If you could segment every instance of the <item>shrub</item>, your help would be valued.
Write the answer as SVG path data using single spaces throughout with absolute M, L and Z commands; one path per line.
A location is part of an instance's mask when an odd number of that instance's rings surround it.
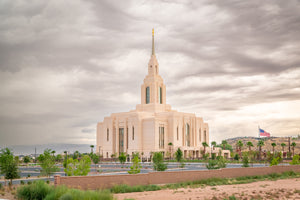
M 290 163 L 292 165 L 300 165 L 300 159 L 299 155 L 295 155 L 294 154 L 293 159 Z
M 140 160 L 138 157 L 139 156 L 134 156 L 133 161 L 133 163 L 131 167 L 130 165 L 130 170 L 127 172 L 130 174 L 135 174 L 140 173 L 140 170 L 142 167 L 140 163 L 139 164 Z
M 32 184 L 25 186 L 19 187 L 17 191 L 17 195 L 19 199 L 25 200 L 38 199 L 36 200 L 43 199 L 47 196 L 47 194 L 53 189 L 43 181 L 37 181 Z
M 218 160 L 218 167 L 221 168 L 226 168 L 227 164 L 226 163 L 227 161 L 224 157 L 220 156 L 222 157 L 218 157 L 217 162 Z
M 242 167 L 249 167 L 249 157 L 246 155 L 245 155 L 242 160 L 243 164 Z
M 162 153 L 158 152 L 155 152 L 153 156 L 153 164 L 154 170 L 159 171 L 165 171 L 167 169 L 167 165 L 164 163 L 163 162 L 163 157 Z
M 183 154 L 183 153 L 179 147 L 175 153 L 176 161 L 179 162 L 181 161 Z
M 216 160 L 209 160 L 207 165 L 206 166 L 207 169 L 219 169 L 220 167 L 218 165 L 218 161 Z
M 126 156 L 124 152 L 120 153 L 120 154 L 118 158 L 121 164 L 123 165 L 126 161 Z
M 0 190 L 4 189 L 3 188 L 3 186 L 1 182 L 0 184 Z
M 24 185 L 25 183 L 22 179 L 20 182 L 21 185 Z
M 65 186 L 61 186 L 55 187 L 47 184 L 43 181 L 37 181 L 30 185 L 22 186 L 18 188 L 17 192 L 17 196 L 19 199 L 26 200 L 33 200 L 31 199 L 38 200 L 70 200 L 68 199 L 75 200 L 80 200 L 84 199 L 93 200 L 99 199 L 108 200 L 112 200 L 113 198 L 112 194 L 108 191 L 83 191 L 75 189 L 69 189 Z
M 240 159 L 239 154 L 235 154 L 234 159 L 235 160 L 239 161 L 238 160 Z
M 270 164 L 270 166 L 278 165 L 279 163 L 279 158 L 277 157 L 278 158 L 273 158 L 273 159 Z

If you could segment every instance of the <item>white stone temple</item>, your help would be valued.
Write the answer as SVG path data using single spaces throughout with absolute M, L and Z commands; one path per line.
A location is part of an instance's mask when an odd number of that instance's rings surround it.
M 118 154 L 124 152 L 130 155 L 137 152 L 149 159 L 151 152 L 164 152 L 164 155 L 173 154 L 178 147 L 184 152 L 184 158 L 190 157 L 195 158 L 200 157 L 200 152 L 203 148 L 202 143 L 205 142 L 209 145 L 209 129 L 208 124 L 204 122 L 202 118 L 192 113 L 185 113 L 172 110 L 170 105 L 166 104 L 166 87 L 162 78 L 159 74 L 159 65 L 155 54 L 154 43 L 154 31 L 152 31 L 152 52 L 150 60 L 148 64 L 148 72 L 141 87 L 141 104 L 136 105 L 136 109 L 128 112 L 114 113 L 109 116 L 104 118 L 104 121 L 97 124 L 97 152 L 105 158 L 110 158 L 112 154 Z M 205 148 L 210 151 L 209 148 Z

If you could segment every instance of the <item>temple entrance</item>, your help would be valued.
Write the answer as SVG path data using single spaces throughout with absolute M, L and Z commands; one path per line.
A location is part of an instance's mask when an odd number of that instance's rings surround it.
M 124 128 L 119 128 L 119 154 L 123 152 L 124 152 Z

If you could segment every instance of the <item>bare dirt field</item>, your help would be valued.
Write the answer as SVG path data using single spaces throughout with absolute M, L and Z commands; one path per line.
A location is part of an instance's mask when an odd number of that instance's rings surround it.
M 230 200 L 239 199 L 243 200 L 258 199 L 296 199 L 300 200 L 300 177 L 295 179 L 288 179 L 273 181 L 263 181 L 246 184 L 232 185 L 211 186 L 207 186 L 202 188 L 182 188 L 175 190 L 169 190 L 171 189 L 156 191 L 144 192 L 132 193 L 117 194 L 113 195 L 119 200 L 129 199 L 142 200 L 196 200 L 204 199 L 211 200 L 227 199 Z

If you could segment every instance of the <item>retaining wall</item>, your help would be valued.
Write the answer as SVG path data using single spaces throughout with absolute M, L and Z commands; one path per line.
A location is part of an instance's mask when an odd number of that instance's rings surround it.
M 295 165 L 293 166 L 283 166 L 261 167 L 237 168 L 229 168 L 214 170 L 188 171 L 162 172 L 153 172 L 145 174 L 112 175 L 90 176 L 77 176 L 67 177 L 55 176 L 54 185 L 65 185 L 69 187 L 83 189 L 101 189 L 110 188 L 114 185 L 125 184 L 133 186 L 134 185 L 162 184 L 171 183 L 176 183 L 181 182 L 198 180 L 212 178 L 216 177 L 223 178 L 234 178 L 244 176 L 264 175 L 274 173 L 281 173 L 287 171 L 292 171 L 300 173 L 300 166 Z

